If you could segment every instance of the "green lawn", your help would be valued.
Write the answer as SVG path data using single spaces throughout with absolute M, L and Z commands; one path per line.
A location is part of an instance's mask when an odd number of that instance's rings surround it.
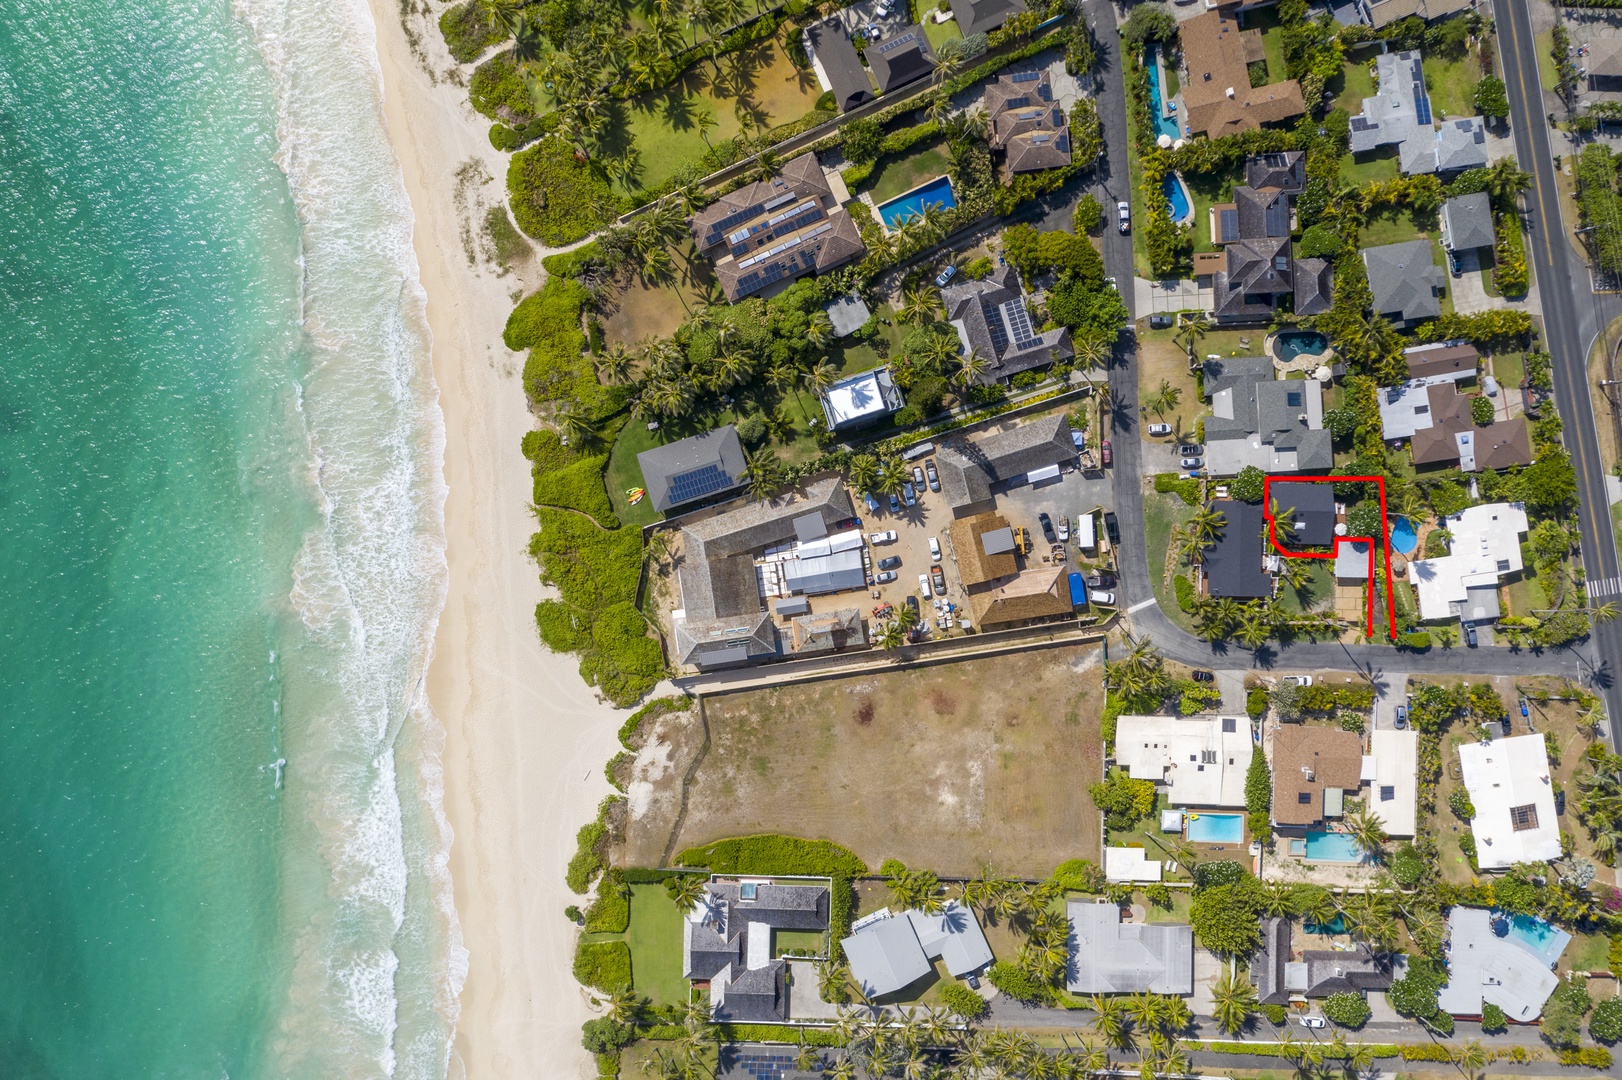
M 1328 83 L 1326 89 L 1336 94 L 1334 106 L 1345 110 L 1352 116 L 1361 112 L 1363 99 L 1374 96 L 1376 89 L 1372 72 L 1366 63 L 1347 61 L 1344 65 L 1341 75 Z
M 960 27 L 955 19 L 942 23 L 937 23 L 930 19 L 919 19 L 932 49 L 938 54 L 941 47 L 950 41 L 962 39 L 962 35 Z M 932 10 L 934 5 L 928 5 L 925 10 Z
M 1243 179 L 1221 174 L 1197 174 L 1190 176 L 1185 174 L 1185 179 L 1194 198 L 1194 213 L 1193 228 L 1196 251 L 1220 250 L 1211 235 L 1210 208 L 1214 205 L 1232 202 L 1232 189 Z
M 1494 354 L 1491 359 L 1491 370 L 1501 387 L 1507 390 L 1515 387 L 1519 387 L 1524 377 L 1524 362 L 1522 352 L 1515 351 Z
M 1428 234 L 1418 226 L 1406 210 L 1395 213 L 1386 213 L 1372 219 L 1359 231 L 1358 240 L 1360 246 L 1364 248 L 1428 238 Z
M 655 509 L 651 500 L 646 498 L 633 507 L 627 504 L 625 491 L 645 486 L 636 455 L 663 443 L 659 438 L 660 432 L 648 432 L 643 423 L 634 421 L 626 424 L 613 444 L 608 465 L 605 471 L 605 484 L 616 514 L 625 525 L 642 526 L 660 519 L 662 515 Z
M 875 203 L 882 203 L 926 181 L 946 174 L 948 161 L 944 140 L 934 140 L 924 144 L 903 156 L 882 161 L 859 189 L 871 193 Z
M 1299 591 L 1286 584 L 1281 585 L 1279 597 L 1281 607 L 1286 611 L 1294 613 L 1305 612 L 1333 599 L 1334 581 L 1332 560 L 1307 560 L 1311 572 Z
M 818 955 L 822 955 L 826 944 L 826 936 L 823 932 L 809 931 L 773 930 L 774 956 L 784 956 L 792 950 L 808 951 Z
M 1189 921 L 1189 913 L 1192 902 L 1192 892 L 1188 890 L 1171 890 L 1172 904 L 1170 910 L 1150 904 L 1142 892 L 1135 895 L 1135 901 L 1144 904 L 1147 910 L 1147 922 L 1152 923 L 1166 923 L 1186 925 Z
M 1180 81 L 1175 68 L 1168 65 L 1165 72 L 1164 100 L 1173 101 L 1180 92 Z
M 1282 29 L 1276 7 L 1267 7 L 1249 12 L 1244 16 L 1245 28 L 1261 30 L 1270 83 L 1283 81 L 1286 77 L 1282 43 Z
M 1535 35 L 1535 46 L 1542 88 L 1547 91 L 1556 91 L 1558 87 L 1558 70 L 1552 54 L 1552 29 Z
M 1347 153 L 1341 160 L 1340 176 L 1343 184 L 1358 187 L 1372 181 L 1387 181 L 1396 179 L 1401 175 L 1396 147 L 1385 147 L 1368 154 L 1356 156 Z
M 1143 210 L 1145 202 L 1141 194 L 1143 179 L 1140 157 L 1133 149 L 1138 145 L 1134 110 L 1129 107 L 1126 111 L 1127 127 L 1128 169 L 1130 193 L 1127 197 L 1132 205 L 1135 219 Z M 1152 278 L 1145 237 L 1145 229 L 1135 226 L 1131 231 L 1136 275 L 1148 279 Z
M 1178 608 L 1174 590 L 1165 580 L 1165 575 L 1172 529 L 1191 518 L 1196 508 L 1188 506 L 1178 495 L 1157 493 L 1151 490 L 1144 493 L 1145 535 L 1151 581 L 1161 609 L 1175 622 L 1193 632 L 1193 619 Z
M 1608 967 L 1609 937 L 1600 933 L 1580 933 L 1575 935 L 1561 956 L 1559 967 L 1561 973 L 1572 971 L 1605 971 Z
M 649 997 L 655 1005 L 681 1005 L 688 1000 L 688 984 L 682 976 L 683 933 L 680 913 L 661 884 L 631 885 L 632 896 L 629 927 L 625 937 L 631 947 L 634 987 L 636 991 Z
M 1427 55 L 1423 61 L 1427 87 L 1436 119 L 1475 115 L 1473 100 L 1475 88 L 1481 77 L 1480 65 L 1474 57 L 1468 55 L 1461 60 L 1450 61 Z

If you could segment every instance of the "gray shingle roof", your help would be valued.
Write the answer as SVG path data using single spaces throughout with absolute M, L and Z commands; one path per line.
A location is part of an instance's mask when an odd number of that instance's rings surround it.
M 744 453 L 735 425 L 730 425 L 645 451 L 637 456 L 648 494 L 655 508 L 663 512 L 676 505 L 735 490 L 744 483 Z
M 1260 504 L 1250 504 L 1235 500 L 1212 502 L 1212 508 L 1224 516 L 1225 524 L 1213 545 L 1204 551 L 1202 562 L 1210 596 L 1219 598 L 1256 599 L 1272 595 L 1273 580 L 1263 567 L 1263 530 L 1265 521 Z
M 947 321 L 958 331 L 965 353 L 971 349 L 989 362 L 978 380 L 984 386 L 1010 378 L 1015 374 L 1073 356 L 1068 328 L 1035 332 L 1024 306 L 1024 292 L 1015 268 L 1005 265 L 983 280 L 963 280 L 941 290 Z M 1016 330 L 1031 330 L 1031 337 L 1022 337 Z
M 1305 154 L 1300 151 L 1287 151 L 1254 155 L 1246 159 L 1246 184 L 1254 188 L 1276 188 L 1290 194 L 1297 194 L 1305 188 Z
M 805 31 L 806 46 L 829 80 L 838 108 L 844 113 L 876 97 L 868 73 L 838 18 L 834 17 L 807 27 Z
M 1445 286 L 1446 272 L 1434 263 L 1430 242 L 1425 239 L 1361 249 L 1374 302 L 1373 309 L 1400 324 L 1440 316 L 1441 307 L 1437 291 Z
M 1289 237 L 1291 230 L 1291 197 L 1279 190 L 1265 190 L 1244 186 L 1233 189 L 1233 198 L 1239 217 L 1240 236 L 1244 238 Z
M 1147 992 L 1176 995 L 1193 993 L 1193 932 L 1189 926 L 1161 924 L 1121 923 L 1119 909 L 1115 904 L 1073 900 L 1066 905 L 1071 931 L 1071 954 L 1066 976 L 1066 989 L 1074 994 Z
M 1293 274 L 1295 315 L 1304 316 L 1320 314 L 1332 307 L 1334 273 L 1333 262 L 1322 258 L 1297 258 L 1294 263 Z
M 1274 483 L 1269 486 L 1272 497 L 1280 509 L 1294 508 L 1295 546 L 1327 546 L 1333 542 L 1336 513 L 1332 485 L 1325 483 Z
M 1444 121 L 1436 136 L 1437 142 L 1435 150 L 1435 171 L 1440 173 L 1453 172 L 1469 168 L 1485 166 L 1489 161 L 1484 120 L 1479 116 Z
M 754 1023 L 780 1023 L 788 1018 L 787 962 L 779 958 L 758 969 L 740 969 L 735 965 L 726 973 L 723 980 L 712 981 L 711 991 L 712 999 L 711 1018 L 717 1022 Z
M 1264 920 L 1262 924 L 1262 946 L 1250 961 L 1249 974 L 1251 983 L 1255 986 L 1258 1005 L 1283 1005 L 1288 1003 L 1289 994 L 1285 987 L 1285 968 L 1290 958 L 1291 927 L 1288 919 L 1276 916 Z
M 1449 199 L 1444 202 L 1440 215 L 1443 246 L 1453 252 L 1495 245 L 1495 232 L 1489 196 L 1484 191 Z
M 959 440 L 943 444 L 936 453 L 937 468 L 948 504 L 955 509 L 989 500 L 993 483 L 1007 480 L 1039 468 L 1075 460 L 1077 455 L 1067 418 L 1060 414 L 1029 421 L 1008 430 L 986 435 L 974 440 Z
M 999 27 L 1012 16 L 1029 10 L 1024 0 L 951 0 L 951 7 L 962 34 L 966 37 L 981 33 L 987 33 Z
M 684 916 L 684 977 L 696 980 L 711 979 L 729 963 L 739 970 L 747 953 L 749 923 L 762 923 L 774 929 L 823 931 L 828 927 L 829 893 L 825 886 L 756 884 L 757 900 L 741 901 L 738 882 L 709 882 L 699 910 L 703 917 L 701 923 Z

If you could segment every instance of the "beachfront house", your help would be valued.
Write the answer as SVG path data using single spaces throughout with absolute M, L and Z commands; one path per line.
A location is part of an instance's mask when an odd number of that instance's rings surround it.
M 1116 903 L 1071 899 L 1066 906 L 1070 930 L 1071 957 L 1066 973 L 1066 990 L 1073 994 L 1100 994 L 1147 993 L 1185 996 L 1193 992 L 1193 932 L 1189 925 L 1122 923 L 1120 907 Z
M 779 884 L 766 880 L 738 879 L 709 882 L 701 899 L 683 919 L 683 977 L 708 986 L 712 1021 L 739 1023 L 780 1023 L 790 1018 L 787 961 L 775 957 L 774 932 L 828 930 L 830 889 L 824 884 Z
M 1530 916 L 1508 916 L 1483 909 L 1455 906 L 1449 910 L 1446 952 L 1448 980 L 1438 995 L 1439 1010 L 1456 1016 L 1479 1017 L 1484 1003 L 1496 1004 L 1515 1023 L 1532 1023 L 1560 983 L 1553 970 L 1571 935 Z
M 1245 777 L 1255 751 L 1248 717 L 1224 716 L 1133 716 L 1118 718 L 1115 743 L 1115 760 L 1134 779 L 1152 781 L 1164 792 L 1170 805 L 1189 807 L 1245 807 Z
M 1476 814 L 1470 822 L 1481 870 L 1504 870 L 1518 863 L 1543 862 L 1560 858 L 1562 853 L 1552 778 L 1543 733 L 1463 744 L 1458 750 L 1463 780 Z
M 982 972 L 993 960 L 992 951 L 971 909 L 954 900 L 946 903 L 938 913 L 910 910 L 894 913 L 885 908 L 853 923 L 853 934 L 840 942 L 853 975 L 866 998 L 873 999 L 895 994 L 933 974 L 933 962 L 940 961 L 953 978 L 962 978 Z
M 735 426 L 730 424 L 715 430 L 656 447 L 637 454 L 647 496 L 660 512 L 722 497 L 738 490 L 746 484 L 744 451 Z
M 1277 833 L 1298 837 L 1324 828 L 1344 815 L 1345 796 L 1356 795 L 1363 782 L 1363 744 L 1359 734 L 1338 729 L 1284 723 L 1274 732 L 1271 753 L 1273 781 L 1273 827 Z
M 1473 623 L 1495 621 L 1501 613 L 1498 592 L 1501 580 L 1524 569 L 1520 538 L 1528 531 L 1529 523 L 1523 503 L 1492 503 L 1470 507 L 1443 520 L 1441 524 L 1451 535 L 1448 555 L 1411 562 L 1409 576 L 1416 590 L 1421 621 L 1459 620 Z

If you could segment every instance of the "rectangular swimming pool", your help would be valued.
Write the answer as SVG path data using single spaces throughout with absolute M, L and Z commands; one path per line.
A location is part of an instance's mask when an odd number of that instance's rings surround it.
M 954 208 L 956 204 L 950 180 L 947 176 L 940 176 L 916 187 L 876 207 L 886 228 L 894 229 L 909 218 L 921 215 L 926 207 L 937 204 L 943 209 Z
M 1350 863 L 1362 862 L 1365 853 L 1348 834 L 1330 831 L 1308 831 L 1305 836 L 1304 857 L 1310 861 L 1320 861 Z
M 1200 812 L 1197 816 L 1189 815 L 1187 822 L 1187 838 L 1190 842 L 1205 843 L 1239 843 L 1243 841 L 1244 831 L 1244 817 L 1238 814 L 1216 814 Z
M 1509 917 L 1510 926 L 1508 936 L 1546 963 L 1552 965 L 1557 961 L 1572 937 L 1569 933 L 1538 917 L 1517 914 Z

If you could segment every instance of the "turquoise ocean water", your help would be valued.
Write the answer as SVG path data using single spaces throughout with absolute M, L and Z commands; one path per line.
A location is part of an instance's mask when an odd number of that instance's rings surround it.
M 382 130 L 371 18 L 360 0 L 122 0 L 114 4 L 0 0 L 0 913 L 0 1077 L 29 1079 L 443 1076 L 463 965 L 445 866 L 449 834 L 439 813 L 439 732 L 421 685 L 444 588 L 440 422 L 403 186 Z

